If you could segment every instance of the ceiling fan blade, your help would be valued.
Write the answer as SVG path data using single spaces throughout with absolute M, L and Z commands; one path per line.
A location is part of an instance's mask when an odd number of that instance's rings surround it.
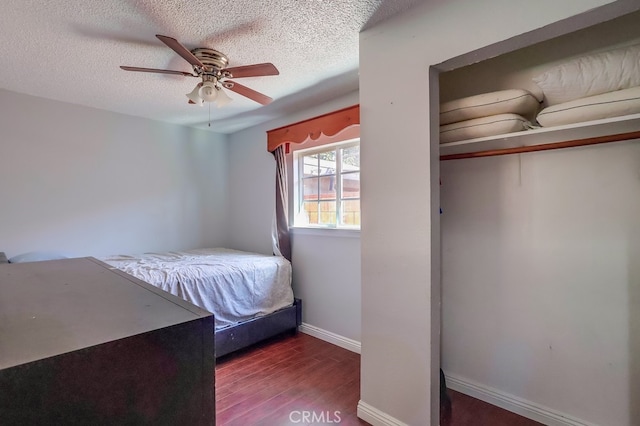
M 265 95 L 238 83 L 227 80 L 223 83 L 224 87 L 232 91 L 255 101 L 263 105 L 267 105 L 272 102 L 273 99 Z
M 262 63 L 258 64 L 228 68 L 224 69 L 223 71 L 230 73 L 230 78 L 238 78 L 251 77 L 262 76 L 279 75 L 279 71 L 277 69 L 272 63 Z
M 124 66 L 120 66 L 121 69 L 128 71 L 145 72 L 156 73 L 171 74 L 196 77 L 198 76 L 191 73 L 180 71 L 168 70 L 160 69 L 146 68 L 136 67 Z
M 205 65 L 184 46 L 180 42 L 173 38 L 167 36 L 159 35 L 155 35 L 159 39 L 183 58 L 192 65 L 202 67 Z

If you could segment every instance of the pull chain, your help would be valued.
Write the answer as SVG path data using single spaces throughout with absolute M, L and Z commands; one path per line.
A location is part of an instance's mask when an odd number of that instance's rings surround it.
M 209 121 L 208 126 L 209 127 L 211 127 L 211 102 L 208 102 Z

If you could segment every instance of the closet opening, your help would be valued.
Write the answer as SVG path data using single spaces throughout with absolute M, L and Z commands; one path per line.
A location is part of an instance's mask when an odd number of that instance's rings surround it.
M 556 104 L 534 79 L 573 61 L 603 59 L 607 70 L 614 69 L 606 55 L 628 49 L 623 55 L 633 55 L 640 43 L 640 12 L 625 3 L 617 2 L 433 66 L 431 74 L 431 103 L 437 107 L 453 101 L 502 91 L 519 90 L 531 93 L 539 104 L 522 114 L 532 127 L 517 131 L 471 137 L 441 144 L 440 180 L 441 292 L 441 364 L 449 388 L 546 424 L 593 424 L 640 425 L 640 408 L 633 402 L 640 400 L 640 261 L 640 142 L 640 109 L 630 106 L 619 115 L 545 126 L 536 121 L 539 112 Z M 637 59 L 622 64 L 623 78 L 633 79 L 640 70 L 626 67 L 640 66 Z M 432 140 L 437 140 L 441 113 L 432 115 Z M 640 83 L 629 86 L 609 91 L 640 90 Z M 560 87 L 586 77 L 577 75 L 573 80 L 561 80 Z

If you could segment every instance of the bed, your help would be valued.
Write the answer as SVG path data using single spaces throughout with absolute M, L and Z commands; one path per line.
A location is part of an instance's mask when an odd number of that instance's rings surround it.
M 102 262 L 182 298 L 214 314 L 215 320 L 215 356 L 218 358 L 273 336 L 289 331 L 295 333 L 301 322 L 302 301 L 294 298 L 291 286 L 291 264 L 286 258 L 221 248 L 216 248 L 133 255 L 116 255 L 97 258 Z
M 291 264 L 286 258 L 221 248 L 212 248 L 137 255 L 116 255 L 99 258 L 105 263 L 167 291 L 213 313 L 215 317 L 215 357 L 220 357 L 286 331 L 295 332 L 301 321 L 301 301 L 294 298 L 291 286 Z

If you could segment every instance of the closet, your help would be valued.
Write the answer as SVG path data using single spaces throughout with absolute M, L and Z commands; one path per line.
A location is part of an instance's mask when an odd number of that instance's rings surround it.
M 442 313 L 442 363 L 449 387 L 547 424 L 625 426 L 640 425 L 640 232 L 640 113 L 441 144 Z M 571 58 L 640 43 L 640 12 L 636 12 L 563 36 L 440 74 L 440 103 L 499 90 L 516 89 L 537 90 L 531 78 Z

